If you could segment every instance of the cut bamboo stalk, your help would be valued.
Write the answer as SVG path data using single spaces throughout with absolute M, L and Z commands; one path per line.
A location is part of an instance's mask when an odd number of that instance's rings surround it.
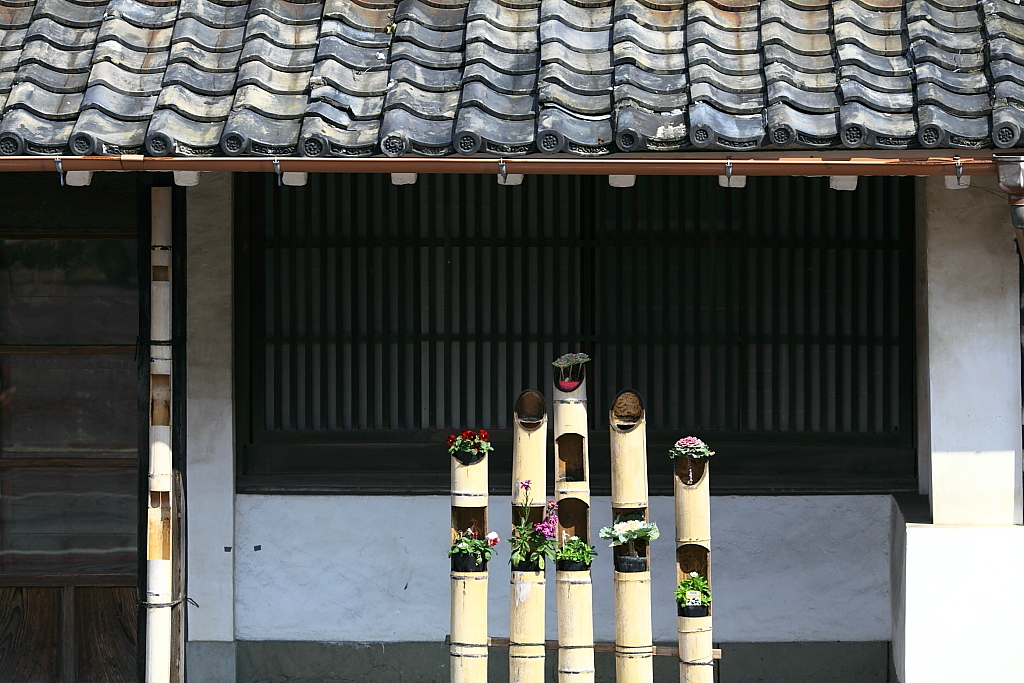
M 451 572 L 451 614 L 450 677 L 451 683 L 487 683 L 487 570 L 479 572 Z M 452 490 L 451 507 L 451 540 L 470 529 L 482 536 L 487 535 L 488 460 L 485 453 L 479 460 L 466 465 L 453 455 L 451 469 Z
M 707 458 L 693 458 L 683 456 L 675 459 L 674 487 L 676 510 L 677 580 L 682 580 L 693 570 L 705 577 L 711 584 L 711 541 L 709 479 L 709 463 Z M 713 653 L 712 616 L 710 611 L 707 617 L 680 617 L 678 626 L 680 673 L 681 683 L 713 683 Z
M 509 646 L 509 683 L 543 683 L 545 662 L 545 573 L 541 571 L 521 572 L 513 571 L 511 581 L 511 616 Z
M 512 520 L 516 521 L 518 515 L 526 514 L 542 518 L 545 505 L 546 485 L 546 467 L 545 458 L 547 423 L 547 413 L 543 395 L 534 390 L 526 390 L 516 400 L 513 417 L 513 431 Z M 511 683 L 543 683 L 545 660 L 545 575 L 543 571 L 527 572 L 511 571 L 509 678 Z M 528 491 L 519 486 L 522 481 L 529 481 L 531 490 L 538 492 L 539 499 L 530 498 L 531 510 L 526 510 Z
M 147 565 L 146 598 L 145 683 L 169 683 L 171 676 L 172 628 L 172 611 L 174 595 L 172 544 L 175 517 L 171 495 L 172 469 L 172 361 L 171 258 L 172 236 L 172 190 L 168 186 L 151 189 L 151 243 L 150 344 L 150 439 L 148 485 L 149 497 L 146 548 Z
M 646 418 L 642 397 L 634 390 L 623 390 L 615 398 L 609 413 L 613 520 L 624 513 L 640 514 L 644 520 L 648 520 L 648 496 L 646 430 Z M 653 643 L 651 619 L 651 591 L 649 571 L 638 573 L 621 573 L 616 570 L 614 574 L 615 591 L 616 649 L 616 679 L 618 683 L 653 683 Z M 645 543 L 642 547 L 649 561 L 649 546 Z
M 470 683 L 487 682 L 488 647 L 486 610 L 487 604 L 488 575 L 486 571 L 480 572 L 453 572 L 451 574 L 451 611 L 450 674 L 452 683 Z
M 529 389 L 521 394 L 515 404 L 513 419 L 513 435 L 512 506 L 522 506 L 526 504 L 527 491 L 520 488 L 518 484 L 522 481 L 530 481 L 532 490 L 539 492 L 539 507 L 545 506 L 544 497 L 547 491 L 545 454 L 548 418 L 543 394 L 535 390 Z M 538 505 L 536 499 L 533 505 Z
M 555 497 L 559 504 L 559 540 L 563 542 L 567 537 L 576 536 L 586 543 L 590 542 L 590 504 L 587 399 L 587 386 L 584 372 L 580 385 L 574 391 L 566 392 L 559 389 L 557 381 L 553 382 L 555 482 Z M 558 683 L 593 683 L 595 677 L 594 658 L 592 593 L 591 577 L 589 571 L 556 572 L 559 651 L 558 670 Z
M 595 666 L 592 609 L 592 583 L 590 571 L 556 571 L 558 619 L 558 677 L 559 683 L 592 683 L 595 679 Z
M 615 618 L 616 636 L 615 647 L 616 669 L 616 682 L 621 683 L 653 683 L 653 644 L 651 614 L 651 585 L 650 572 L 624 573 L 614 571 L 615 593 Z
M 646 418 L 642 399 L 638 393 L 632 390 L 624 390 L 617 395 L 609 412 L 611 468 L 612 480 L 612 508 L 633 509 L 648 509 Z

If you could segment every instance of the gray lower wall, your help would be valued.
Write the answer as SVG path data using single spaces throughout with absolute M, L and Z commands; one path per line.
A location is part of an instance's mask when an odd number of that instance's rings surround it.
M 447 648 L 441 643 L 414 642 L 394 643 L 328 643 L 293 641 L 237 641 L 237 683 L 447 683 L 449 679 Z M 716 681 L 722 683 L 895 683 L 890 670 L 889 642 L 722 643 L 723 659 L 718 663 Z M 488 683 L 507 683 L 507 650 L 496 648 L 491 650 Z M 672 657 L 655 657 L 655 682 L 664 683 L 679 681 L 678 661 Z M 614 683 L 614 654 L 597 653 L 597 683 Z M 549 651 L 546 681 L 555 681 L 557 654 Z M 189 683 L 198 683 L 191 677 Z

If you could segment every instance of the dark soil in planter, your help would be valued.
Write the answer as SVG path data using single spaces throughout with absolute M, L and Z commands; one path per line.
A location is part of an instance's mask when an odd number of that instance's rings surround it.
M 646 557 L 638 556 L 637 557 L 626 555 L 616 555 L 614 559 L 616 571 L 622 573 L 637 573 L 647 571 L 648 565 Z
M 451 455 L 463 465 L 468 466 L 481 461 L 486 453 L 478 451 L 457 451 Z
M 571 560 L 557 560 L 557 569 L 560 571 L 585 571 L 589 570 L 591 566 L 590 564 Z
M 460 553 L 451 556 L 451 570 L 458 572 L 483 572 L 487 570 L 487 562 L 476 563 L 476 555 Z
M 539 561 L 525 561 L 512 565 L 512 570 L 519 572 L 540 571 Z
M 705 617 L 709 615 L 709 606 L 687 606 L 679 604 L 678 606 L 678 615 L 685 617 Z

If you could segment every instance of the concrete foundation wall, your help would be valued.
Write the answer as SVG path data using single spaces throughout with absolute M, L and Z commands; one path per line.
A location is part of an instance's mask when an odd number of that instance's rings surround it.
M 443 640 L 449 628 L 449 588 L 448 569 L 449 499 L 445 497 L 352 497 L 238 495 L 236 508 L 235 597 L 236 637 L 240 640 L 398 642 Z M 890 637 L 889 557 L 891 504 L 888 496 L 716 497 L 712 499 L 715 640 L 719 642 L 888 641 Z M 652 546 L 653 613 L 655 641 L 675 642 L 673 500 L 666 497 L 652 499 L 650 513 L 665 533 Z M 595 637 L 600 641 L 614 641 L 614 613 L 610 549 L 600 540 L 594 570 Z M 508 544 L 503 542 L 498 557 L 492 561 L 488 609 L 490 636 L 508 636 Z M 509 498 L 493 498 L 490 509 L 491 528 L 506 538 L 510 524 Z M 610 521 L 609 498 L 593 499 L 593 532 Z M 553 589 L 548 594 L 548 638 L 556 638 Z

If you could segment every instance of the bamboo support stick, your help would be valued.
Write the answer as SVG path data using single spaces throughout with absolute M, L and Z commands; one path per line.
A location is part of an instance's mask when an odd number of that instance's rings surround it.
M 559 540 L 575 535 L 588 544 L 590 539 L 590 499 L 587 404 L 587 385 L 585 375 L 580 385 L 571 392 L 560 391 L 556 381 L 553 385 L 554 418 L 555 496 L 559 504 Z M 594 657 L 592 591 L 591 574 L 587 571 L 556 572 L 559 652 L 558 667 L 558 683 L 593 683 L 595 676 Z
M 651 585 L 650 572 L 625 573 L 614 572 L 615 590 L 615 619 L 616 633 L 615 650 L 617 683 L 653 683 L 653 644 L 651 614 Z
M 149 499 L 146 547 L 147 569 L 145 602 L 146 606 L 145 683 L 169 683 L 171 676 L 172 630 L 172 606 L 174 599 L 172 543 L 174 532 L 174 514 L 171 491 L 172 473 L 172 355 L 171 351 L 172 323 L 171 295 L 172 191 L 168 186 L 151 189 L 151 249 L 150 338 L 154 343 L 150 345 L 150 440 L 148 482 Z
M 648 496 L 646 430 L 646 417 L 642 399 L 636 391 L 623 390 L 616 396 L 609 413 L 613 516 L 634 510 L 646 520 L 648 516 Z M 653 641 L 651 619 L 651 597 L 650 572 L 622 573 L 615 571 L 614 576 L 615 587 L 616 657 L 616 679 L 618 683 L 653 683 Z M 644 543 L 644 552 L 649 556 L 649 547 Z
M 511 616 L 509 644 L 509 683 L 543 683 L 545 662 L 545 575 L 544 571 L 518 572 L 513 571 L 511 581 Z
M 487 605 L 488 572 L 451 572 L 451 636 L 449 648 L 450 658 L 450 675 L 452 683 L 484 683 L 487 679 L 488 644 L 486 611 Z
M 518 572 L 514 570 L 511 575 L 509 675 L 510 683 L 543 683 L 545 660 L 545 575 L 543 571 Z M 545 458 L 547 423 L 547 413 L 543 395 L 534 390 L 526 390 L 520 395 L 514 407 L 513 428 L 512 517 L 515 524 L 517 514 L 529 514 L 530 510 L 526 510 L 528 491 L 520 486 L 520 482 L 529 481 L 531 490 L 537 492 L 528 502 L 541 516 L 545 505 L 546 485 L 546 467 Z
M 590 571 L 556 571 L 558 618 L 558 639 L 559 643 L 558 664 L 558 683 L 592 683 L 595 679 L 594 648 L 592 606 L 592 583 Z
M 707 458 L 695 459 L 680 457 L 675 460 L 675 479 L 674 484 L 676 511 L 677 579 L 681 580 L 691 571 L 698 571 L 711 582 L 711 542 L 709 481 L 709 464 Z M 710 611 L 707 617 L 679 617 L 678 635 L 679 641 L 680 683 L 712 683 L 714 679 L 712 617 Z

